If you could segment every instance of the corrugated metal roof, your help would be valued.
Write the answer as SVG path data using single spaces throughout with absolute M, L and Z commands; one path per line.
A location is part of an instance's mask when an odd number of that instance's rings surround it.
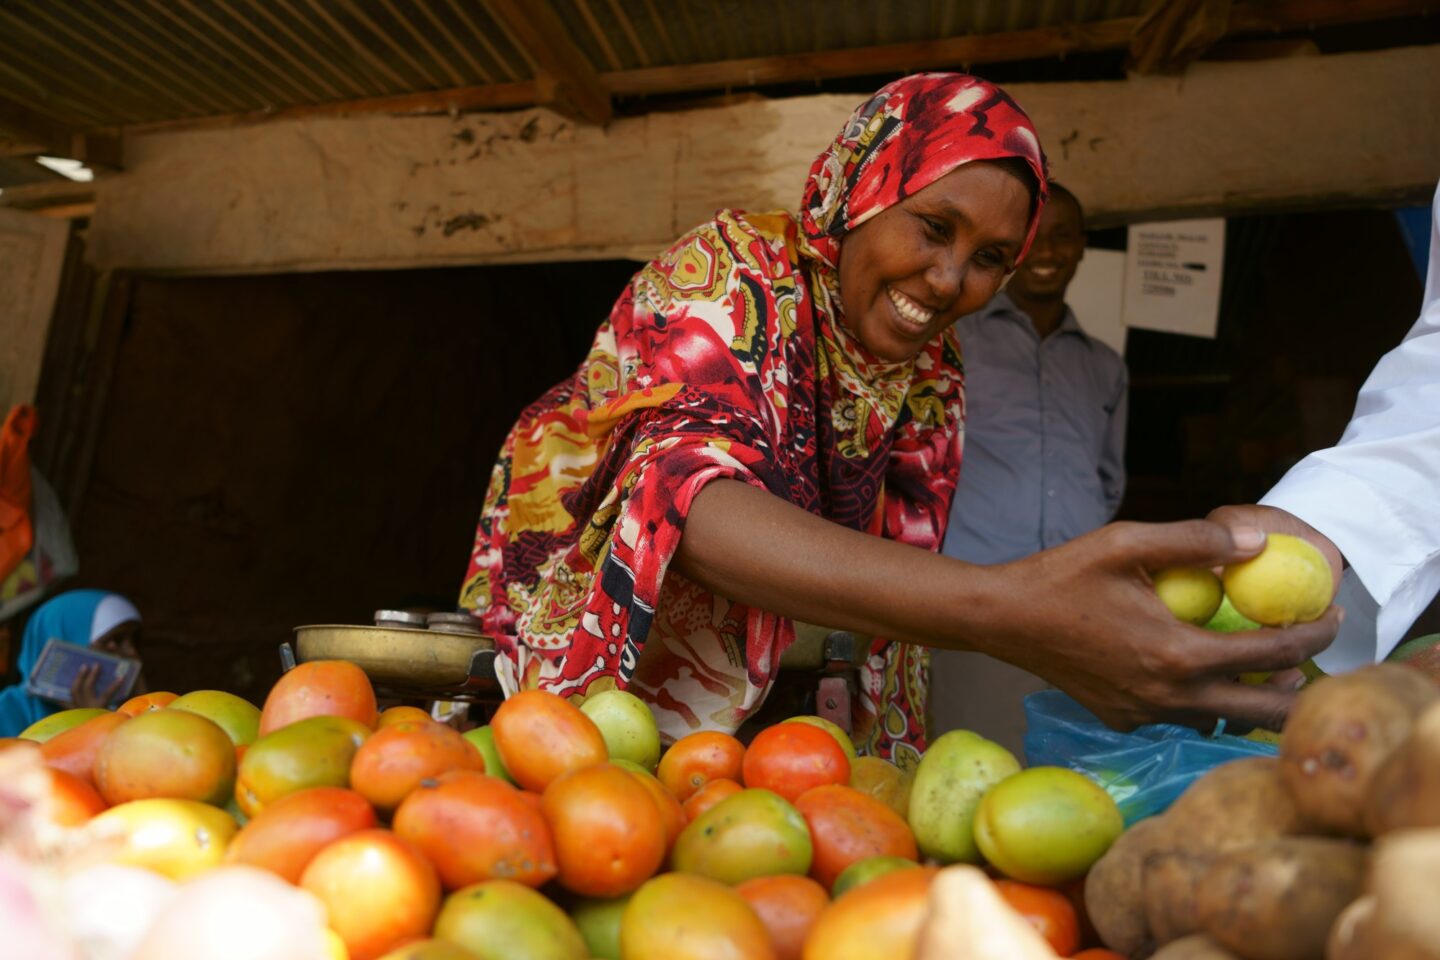
M 536 68 L 488 0 L 17 0 L 0 5 L 0 98 L 75 128 L 98 128 L 269 110 L 535 79 Z M 548 0 L 569 39 L 598 74 L 644 68 L 832 51 L 1138 16 L 1146 0 Z

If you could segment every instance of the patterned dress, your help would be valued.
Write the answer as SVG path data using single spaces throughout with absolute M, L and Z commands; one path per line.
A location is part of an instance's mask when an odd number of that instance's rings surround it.
M 801 217 L 723 211 L 638 272 L 600 328 L 580 369 L 525 410 L 508 437 L 492 475 L 460 601 L 500 643 L 499 673 L 507 693 L 536 687 L 577 698 L 618 685 L 647 699 L 669 740 L 703 728 L 733 731 L 764 699 L 795 628 L 784 618 L 713 595 L 669 568 L 695 495 L 716 477 L 744 481 L 831 522 L 934 551 L 941 543 L 961 457 L 963 383 L 958 345 L 949 330 L 904 364 L 879 361 L 850 336 L 839 316 L 838 251 L 842 233 L 969 160 L 1022 155 L 1043 179 L 1043 156 L 1023 114 L 996 88 L 968 76 L 941 74 L 907 78 L 883 90 L 859 109 L 812 170 Z M 868 752 L 910 766 L 924 748 L 928 653 L 924 648 L 877 639 L 863 668 L 855 719 L 857 743 Z M 904 120 L 920 101 L 922 122 Z

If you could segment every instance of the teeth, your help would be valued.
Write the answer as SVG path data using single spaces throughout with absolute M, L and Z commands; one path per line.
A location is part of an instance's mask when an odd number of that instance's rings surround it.
M 924 309 L 894 288 L 888 288 L 887 292 L 898 313 L 906 320 L 918 326 L 926 326 L 934 316 L 934 311 Z

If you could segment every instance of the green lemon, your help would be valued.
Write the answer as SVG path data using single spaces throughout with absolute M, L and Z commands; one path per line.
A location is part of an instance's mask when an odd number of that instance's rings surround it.
M 1215 614 L 1222 602 L 1223 596 L 1220 579 L 1210 570 L 1199 568 L 1174 568 L 1156 572 L 1152 576 L 1155 590 L 1162 601 L 1177 619 L 1198 626 L 1206 624 Z
M 1263 625 L 1281 627 L 1315 620 L 1323 614 L 1333 599 L 1334 581 L 1330 566 L 1318 549 L 1306 541 L 1294 536 L 1273 533 L 1268 536 L 1265 549 L 1255 558 L 1225 567 L 1223 577 L 1225 593 L 1240 614 Z

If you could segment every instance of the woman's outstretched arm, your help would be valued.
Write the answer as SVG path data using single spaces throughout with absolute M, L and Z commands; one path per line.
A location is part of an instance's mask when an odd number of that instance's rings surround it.
M 1235 723 L 1279 729 L 1294 693 L 1272 685 L 1250 686 L 1233 681 L 1236 673 L 1296 667 L 1332 641 L 1341 616 L 1335 607 L 1312 624 L 1221 635 L 1178 622 L 1157 598 L 1146 572 L 1176 566 L 1214 566 L 1256 555 L 1264 544 L 1258 531 L 1236 531 L 1202 520 L 1168 524 L 1116 523 L 1024 560 L 992 567 L 977 566 L 839 526 L 738 480 L 715 480 L 693 502 L 675 563 L 683 574 L 715 594 L 787 617 L 932 646 L 980 651 L 1029 670 L 1075 697 L 1109 724 L 1121 728 L 1163 720 L 1209 728 L 1220 715 Z

